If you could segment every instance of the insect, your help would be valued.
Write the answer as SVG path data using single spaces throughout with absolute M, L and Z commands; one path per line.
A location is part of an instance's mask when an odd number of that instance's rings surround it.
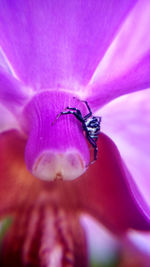
M 89 163 L 92 164 L 97 160 L 97 158 L 98 148 L 96 143 L 98 139 L 100 131 L 100 129 L 101 117 L 93 116 L 92 112 L 87 101 L 81 100 L 81 101 L 85 103 L 87 108 L 89 112 L 87 115 L 83 116 L 82 115 L 80 110 L 74 107 L 66 107 L 65 111 L 60 112 L 57 117 L 56 120 L 62 115 L 73 114 L 82 124 L 83 131 L 84 131 L 89 142 L 92 146 L 94 149 L 94 160 Z

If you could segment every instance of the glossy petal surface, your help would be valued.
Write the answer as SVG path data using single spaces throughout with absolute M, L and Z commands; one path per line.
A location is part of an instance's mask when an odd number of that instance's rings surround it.
M 42 87 L 69 88 L 68 90 L 79 89 L 79 86 L 87 84 L 105 52 L 112 40 L 121 23 L 129 11 L 137 1 L 124 0 L 118 1 L 112 0 L 100 1 L 87 0 L 85 4 L 84 0 L 76 1 L 72 0 L 68 1 L 44 1 L 39 0 L 35 1 L 12 0 L 2 0 L 0 3 L 0 31 L 1 33 L 0 44 L 13 68 L 16 76 L 27 84 L 33 86 L 37 90 Z

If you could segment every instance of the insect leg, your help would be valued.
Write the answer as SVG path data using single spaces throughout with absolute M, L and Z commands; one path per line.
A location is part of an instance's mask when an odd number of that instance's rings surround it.
M 101 123 L 102 119 L 102 117 L 100 116 L 96 116 L 97 119 L 98 117 L 99 123 Z
M 91 162 L 89 163 L 92 164 L 97 160 L 97 156 L 98 148 L 96 142 L 96 141 L 91 138 L 89 138 L 91 137 L 87 135 L 87 138 L 91 145 L 93 146 L 94 150 L 94 160 Z
M 79 121 L 83 122 L 83 118 L 81 113 L 78 109 L 74 108 L 68 108 L 68 107 L 65 109 L 71 109 L 67 111 L 63 111 L 58 114 L 56 118 L 52 124 L 53 125 L 58 118 L 62 115 L 73 114 Z M 76 111 L 71 111 L 74 110 Z
M 81 111 L 79 109 L 70 107 L 66 107 L 66 109 L 73 110 L 77 112 L 65 113 L 66 114 L 73 114 L 77 119 L 83 123 L 84 119 L 82 116 Z M 69 111 L 68 110 L 68 112 L 69 112 Z
M 86 105 L 89 112 L 85 117 L 84 115 L 84 120 L 88 119 L 91 115 L 92 117 L 92 112 L 89 106 L 88 102 L 83 100 L 82 103 L 83 101 Z
M 57 119 L 62 115 L 72 114 L 76 116 L 76 112 L 70 110 L 68 111 L 64 111 L 60 112 L 56 118 Z
M 55 125 L 53 124 L 57 121 L 55 120 L 59 120 L 58 119 L 61 115 L 70 114 L 74 114 L 74 112 L 72 111 L 63 111 L 59 113 L 56 118 L 52 123 L 51 125 Z
M 77 112 L 77 114 L 81 115 L 82 117 L 81 111 L 79 109 L 70 107 L 66 107 L 66 109 L 71 110 L 73 110 Z
M 66 109 L 78 111 L 80 112 L 77 108 L 69 107 L 67 105 Z
M 84 115 L 84 120 L 85 120 L 91 116 L 92 116 L 92 112 L 87 101 L 78 99 L 79 98 L 73 97 L 76 99 L 80 101 L 85 103 L 89 112 L 85 117 Z

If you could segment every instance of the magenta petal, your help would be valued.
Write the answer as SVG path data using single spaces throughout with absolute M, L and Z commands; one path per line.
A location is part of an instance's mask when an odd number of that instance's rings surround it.
M 0 67 L 10 74 L 16 76 L 13 74 L 15 74 L 11 66 L 11 65 L 8 60 L 1 47 L 0 50 Z
M 0 103 L 2 103 L 4 105 L 15 114 L 17 114 L 18 110 L 25 104 L 29 96 L 25 90 L 21 82 L 20 82 L 16 79 L 10 74 L 5 71 L 1 68 L 0 69 Z
M 101 110 L 101 114 L 103 118 L 103 123 L 102 128 L 104 132 L 108 134 L 114 140 L 117 145 L 126 164 L 132 176 L 132 178 L 128 180 L 129 185 L 134 196 L 138 204 L 146 215 L 146 216 L 150 218 L 150 102 L 150 90 L 144 90 L 142 91 L 125 96 L 121 97 L 107 105 Z
M 59 180 L 57 179 L 70 180 L 75 179 L 85 172 L 90 161 L 89 150 L 86 139 L 83 133 L 81 122 L 72 114 L 65 114 L 60 116 L 60 112 L 73 112 L 73 110 L 66 107 L 74 108 L 75 107 L 80 110 L 84 117 L 87 113 L 85 104 L 78 100 L 72 94 L 65 92 L 48 91 L 46 92 L 42 92 L 34 96 L 25 108 L 24 111 L 24 116 L 26 123 L 26 130 L 28 137 L 25 152 L 25 159 L 27 167 L 34 176 L 44 180 Z M 25 122 L 23 126 L 25 127 Z
M 88 96 L 93 106 L 97 109 L 101 106 L 113 99 L 124 94 L 143 89 L 150 87 L 150 37 L 149 33 L 150 17 L 150 2 L 146 0 L 138 1 L 134 8 L 133 8 L 124 22 L 118 33 L 104 56 L 96 70 L 89 84 L 89 89 Z
M 0 43 L 15 71 L 18 76 L 22 80 L 29 85 L 34 85 L 35 90 L 44 87 L 65 87 L 71 90 L 73 86 L 76 90 L 81 85 L 87 84 L 103 55 L 113 39 L 115 34 L 126 15 L 136 2 L 136 0 L 122 0 L 118 1 L 114 0 L 100 0 L 96 1 L 90 0 L 86 1 L 80 0 L 60 1 L 50 0 L 52 1 L 33 0 L 29 1 L 17 0 L 4 0 L 0 2 L 0 34 L 1 36 Z
M 11 112 L 6 109 L 8 108 L 6 108 L 2 105 L 0 105 L 0 133 L 1 133 L 10 129 L 14 129 L 19 128 L 18 124 L 15 118 Z

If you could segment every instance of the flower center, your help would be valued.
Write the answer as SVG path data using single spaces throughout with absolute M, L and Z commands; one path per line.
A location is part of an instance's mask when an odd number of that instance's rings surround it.
M 61 91 L 58 92 L 54 91 L 44 91 L 34 96 L 25 108 L 24 111 L 26 130 L 28 137 L 25 153 L 25 159 L 27 167 L 32 174 L 37 177 L 44 180 L 53 180 L 58 179 L 71 180 L 77 178 L 85 171 L 89 161 L 89 149 L 84 135 L 83 134 L 82 123 L 72 114 L 66 114 L 57 116 L 68 107 L 79 109 L 83 115 L 86 115 L 87 111 L 84 103 L 79 100 L 69 93 Z

